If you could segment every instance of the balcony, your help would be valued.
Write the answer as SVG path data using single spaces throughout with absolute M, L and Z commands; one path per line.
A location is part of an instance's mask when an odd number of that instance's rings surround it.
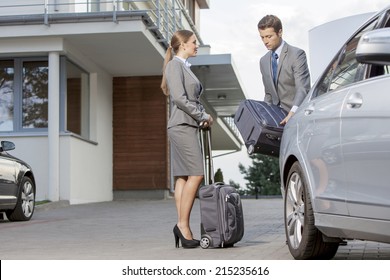
M 0 0 L 0 44 L 2 48 L 0 56 L 14 55 L 19 56 L 32 56 L 41 55 L 54 50 L 66 55 L 74 51 L 83 54 L 88 59 L 115 77 L 122 76 L 144 76 L 161 75 L 161 68 L 165 52 L 172 34 L 179 29 L 190 29 L 194 32 L 201 47 L 207 48 L 201 38 L 194 23 L 180 0 L 72 0 L 21 0 L 17 1 Z M 208 111 L 213 112 L 218 116 L 213 130 L 214 140 L 217 145 L 212 145 L 217 150 L 240 150 L 242 144 L 238 133 L 231 119 L 240 101 L 245 98 L 239 78 L 230 54 L 214 55 L 201 53 L 191 61 L 193 70 L 205 86 L 204 100 Z M 204 8 L 209 6 L 209 1 L 201 1 Z
M 141 19 L 156 38 L 164 47 L 168 47 L 168 40 L 176 30 L 185 28 L 192 29 L 197 36 L 201 45 L 203 44 L 195 25 L 181 1 L 177 0 L 115 0 L 107 1 L 75 0 L 71 1 L 51 0 L 19 1 L 15 4 L 8 1 L 0 0 L 0 26 L 15 25 L 19 25 L 42 24 L 48 26 L 59 23 L 106 21 L 111 21 L 117 23 L 122 20 Z

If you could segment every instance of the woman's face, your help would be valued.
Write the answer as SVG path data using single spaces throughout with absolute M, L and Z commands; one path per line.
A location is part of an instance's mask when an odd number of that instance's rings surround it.
M 281 29 L 278 33 L 276 32 L 275 31 L 273 27 L 269 28 L 263 29 L 259 29 L 260 36 L 266 48 L 269 50 L 275 51 L 279 46 L 281 44 L 282 38 L 282 31 Z
M 198 45 L 197 47 L 197 42 L 195 34 L 191 36 L 187 42 L 182 44 L 182 49 L 186 57 L 186 58 L 195 56 L 197 55 Z

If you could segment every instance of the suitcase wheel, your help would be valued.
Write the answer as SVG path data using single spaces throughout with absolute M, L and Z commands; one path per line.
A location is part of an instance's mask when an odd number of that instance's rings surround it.
M 206 249 L 210 247 L 212 242 L 212 240 L 210 236 L 208 235 L 202 235 L 200 242 L 200 244 L 201 248 Z

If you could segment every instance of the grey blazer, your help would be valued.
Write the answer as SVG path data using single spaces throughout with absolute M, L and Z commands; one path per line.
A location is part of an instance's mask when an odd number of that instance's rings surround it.
M 294 105 L 299 106 L 302 102 L 310 89 L 310 75 L 307 63 L 306 55 L 304 51 L 296 47 L 289 45 L 285 42 L 278 63 L 276 87 L 272 79 L 271 60 L 271 51 L 267 52 L 260 60 L 260 69 L 264 85 L 265 95 L 264 101 L 280 106 L 289 112 Z
M 198 127 L 200 122 L 208 120 L 209 116 L 205 111 L 199 100 L 203 89 L 201 83 L 189 68 L 179 58 L 175 57 L 170 61 L 169 61 L 165 69 L 165 73 L 171 101 L 171 111 L 170 118 L 168 122 L 168 128 L 178 125 L 185 124 Z

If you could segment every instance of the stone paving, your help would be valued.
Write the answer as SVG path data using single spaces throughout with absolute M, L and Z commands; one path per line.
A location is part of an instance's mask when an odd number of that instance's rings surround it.
M 243 239 L 232 248 L 210 249 L 175 249 L 172 229 L 176 222 L 175 208 L 173 199 L 159 200 L 128 200 L 76 205 L 69 205 L 63 202 L 50 203 L 37 207 L 32 220 L 28 222 L 11 223 L 6 220 L 0 221 L 0 259 L 5 260 L 153 260 L 157 259 L 166 260 L 275 260 L 293 260 L 285 243 L 283 220 L 283 201 L 279 198 L 272 199 L 243 199 L 243 206 L 245 221 L 245 233 Z M 334 260 L 390 260 L 390 244 L 358 241 L 349 241 L 346 246 L 340 246 Z M 200 226 L 199 201 L 195 200 L 191 222 L 195 237 L 200 237 Z

